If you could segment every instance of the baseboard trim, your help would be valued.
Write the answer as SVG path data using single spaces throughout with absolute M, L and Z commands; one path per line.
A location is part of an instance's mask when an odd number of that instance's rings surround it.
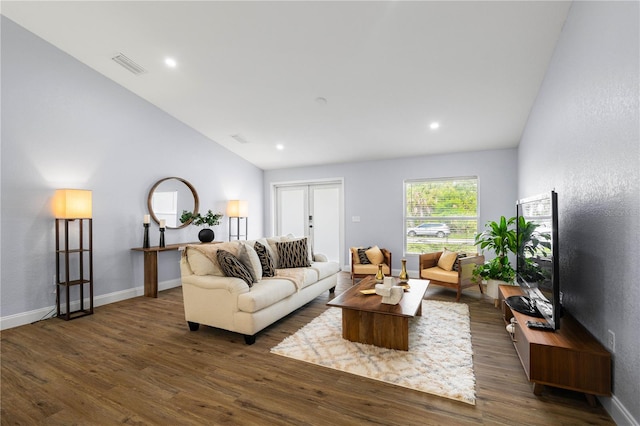
M 635 419 L 632 415 L 616 396 L 612 395 L 611 397 L 598 397 L 599 401 L 617 425 L 640 426 L 638 419 Z
M 56 307 L 55 305 L 34 310 L 6 316 L 0 318 L 0 330 L 3 330 L 29 324 L 54 317 Z M 143 286 L 132 288 L 94 297 L 94 308 L 97 307 L 144 295 L 144 290 Z M 181 282 L 179 278 L 176 279 L 158 282 L 158 289 L 161 291 L 176 287 L 181 286 Z M 71 302 L 71 309 L 75 310 L 79 308 L 79 301 Z M 89 300 L 85 300 L 86 307 Z

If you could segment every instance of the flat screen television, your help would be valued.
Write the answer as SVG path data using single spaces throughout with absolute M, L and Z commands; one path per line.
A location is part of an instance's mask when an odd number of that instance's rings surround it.
M 555 190 L 548 193 L 523 199 L 517 201 L 517 229 L 516 282 L 521 288 L 525 296 L 521 303 L 525 308 L 525 314 L 531 315 L 531 311 L 535 312 L 534 316 L 544 318 L 547 322 L 537 321 L 531 321 L 526 325 L 530 327 L 551 330 L 558 330 L 560 326 L 560 319 L 562 311 L 560 293 L 558 245 L 558 198 Z M 517 302 L 512 305 L 518 311 Z

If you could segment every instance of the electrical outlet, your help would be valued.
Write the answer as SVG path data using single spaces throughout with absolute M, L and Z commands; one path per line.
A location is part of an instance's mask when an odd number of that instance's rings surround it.
M 615 353 L 615 334 L 612 330 L 608 330 L 608 347 L 612 353 Z

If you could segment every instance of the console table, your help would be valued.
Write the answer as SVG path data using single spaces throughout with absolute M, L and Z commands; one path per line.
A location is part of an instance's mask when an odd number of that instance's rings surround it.
M 504 320 L 507 325 L 515 318 L 513 334 L 511 334 L 512 341 L 529 381 L 534 383 L 533 394 L 540 395 L 543 385 L 547 385 L 576 391 L 584 393 L 590 405 L 595 406 L 595 395 L 611 396 L 611 355 L 581 324 L 566 312 L 560 321 L 560 329 L 554 332 L 529 329 L 526 324 L 527 320 L 537 321 L 541 320 L 511 310 L 505 302 L 506 297 L 522 295 L 521 288 L 514 286 L 499 286 L 499 296 Z
M 185 246 L 191 244 L 204 244 L 199 242 L 184 242 L 186 243 L 171 244 L 164 247 L 154 246 L 155 247 L 144 248 L 140 247 L 130 249 L 134 251 L 142 251 L 144 254 L 144 296 L 149 297 L 158 297 L 158 252 L 167 251 L 174 251 L 179 250 Z

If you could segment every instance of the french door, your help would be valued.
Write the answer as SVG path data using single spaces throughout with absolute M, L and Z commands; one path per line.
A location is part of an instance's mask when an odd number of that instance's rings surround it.
M 314 253 L 321 253 L 327 256 L 331 261 L 339 261 L 342 250 L 343 232 L 342 181 L 337 181 L 318 183 L 303 183 L 275 185 L 275 216 L 275 235 L 285 235 L 290 233 L 299 236 L 307 236 L 313 248 Z

